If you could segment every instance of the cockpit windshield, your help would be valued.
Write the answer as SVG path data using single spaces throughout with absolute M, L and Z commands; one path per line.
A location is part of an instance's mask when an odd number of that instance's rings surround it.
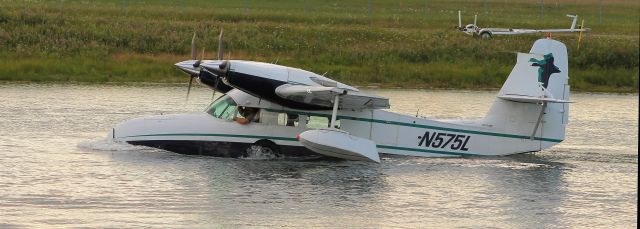
M 229 120 L 231 120 L 235 117 L 237 109 L 237 105 L 230 96 L 224 95 L 212 103 L 206 110 L 206 112 L 214 117 Z

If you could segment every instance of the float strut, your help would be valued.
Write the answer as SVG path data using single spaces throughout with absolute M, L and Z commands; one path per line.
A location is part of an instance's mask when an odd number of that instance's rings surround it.
M 337 114 L 339 102 L 339 96 L 341 95 L 337 94 L 339 95 L 335 95 L 333 106 L 333 110 L 331 118 L 330 127 L 331 128 L 335 128 L 335 125 Z

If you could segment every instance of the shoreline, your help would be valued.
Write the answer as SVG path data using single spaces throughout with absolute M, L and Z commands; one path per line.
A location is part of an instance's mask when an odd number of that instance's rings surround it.
M 28 84 L 47 85 L 94 85 L 117 86 L 170 86 L 174 87 L 182 86 L 186 87 L 189 82 L 180 83 L 182 82 L 142 82 L 138 81 L 122 82 L 104 82 L 82 81 L 8 81 L 0 80 L 0 86 L 14 84 L 24 85 Z M 384 90 L 420 90 L 443 91 L 497 91 L 501 88 L 451 88 L 429 87 L 404 87 L 380 84 L 355 84 L 350 85 L 359 89 Z M 572 87 L 572 93 L 593 94 L 609 94 L 632 95 L 637 95 L 640 93 L 636 87 L 635 90 L 574 90 Z M 207 87 L 198 83 L 194 83 L 193 86 L 205 88 Z

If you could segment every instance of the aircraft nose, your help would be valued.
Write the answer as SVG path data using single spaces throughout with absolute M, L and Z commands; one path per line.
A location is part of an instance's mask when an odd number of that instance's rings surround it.
M 190 75 L 195 75 L 196 77 L 199 73 L 199 69 L 197 69 L 193 66 L 196 62 L 196 60 L 189 60 L 180 62 L 173 64 L 182 71 Z

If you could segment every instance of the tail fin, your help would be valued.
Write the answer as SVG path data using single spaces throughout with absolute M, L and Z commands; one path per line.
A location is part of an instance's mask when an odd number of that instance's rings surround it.
M 509 76 L 499 92 L 496 100 L 489 111 L 483 122 L 508 133 L 529 136 L 535 140 L 541 140 L 540 150 L 551 146 L 563 140 L 565 136 L 565 129 L 568 122 L 568 108 L 570 89 L 568 83 L 568 59 L 566 47 L 563 43 L 550 39 L 540 39 L 535 42 L 530 53 L 518 53 L 517 62 Z

